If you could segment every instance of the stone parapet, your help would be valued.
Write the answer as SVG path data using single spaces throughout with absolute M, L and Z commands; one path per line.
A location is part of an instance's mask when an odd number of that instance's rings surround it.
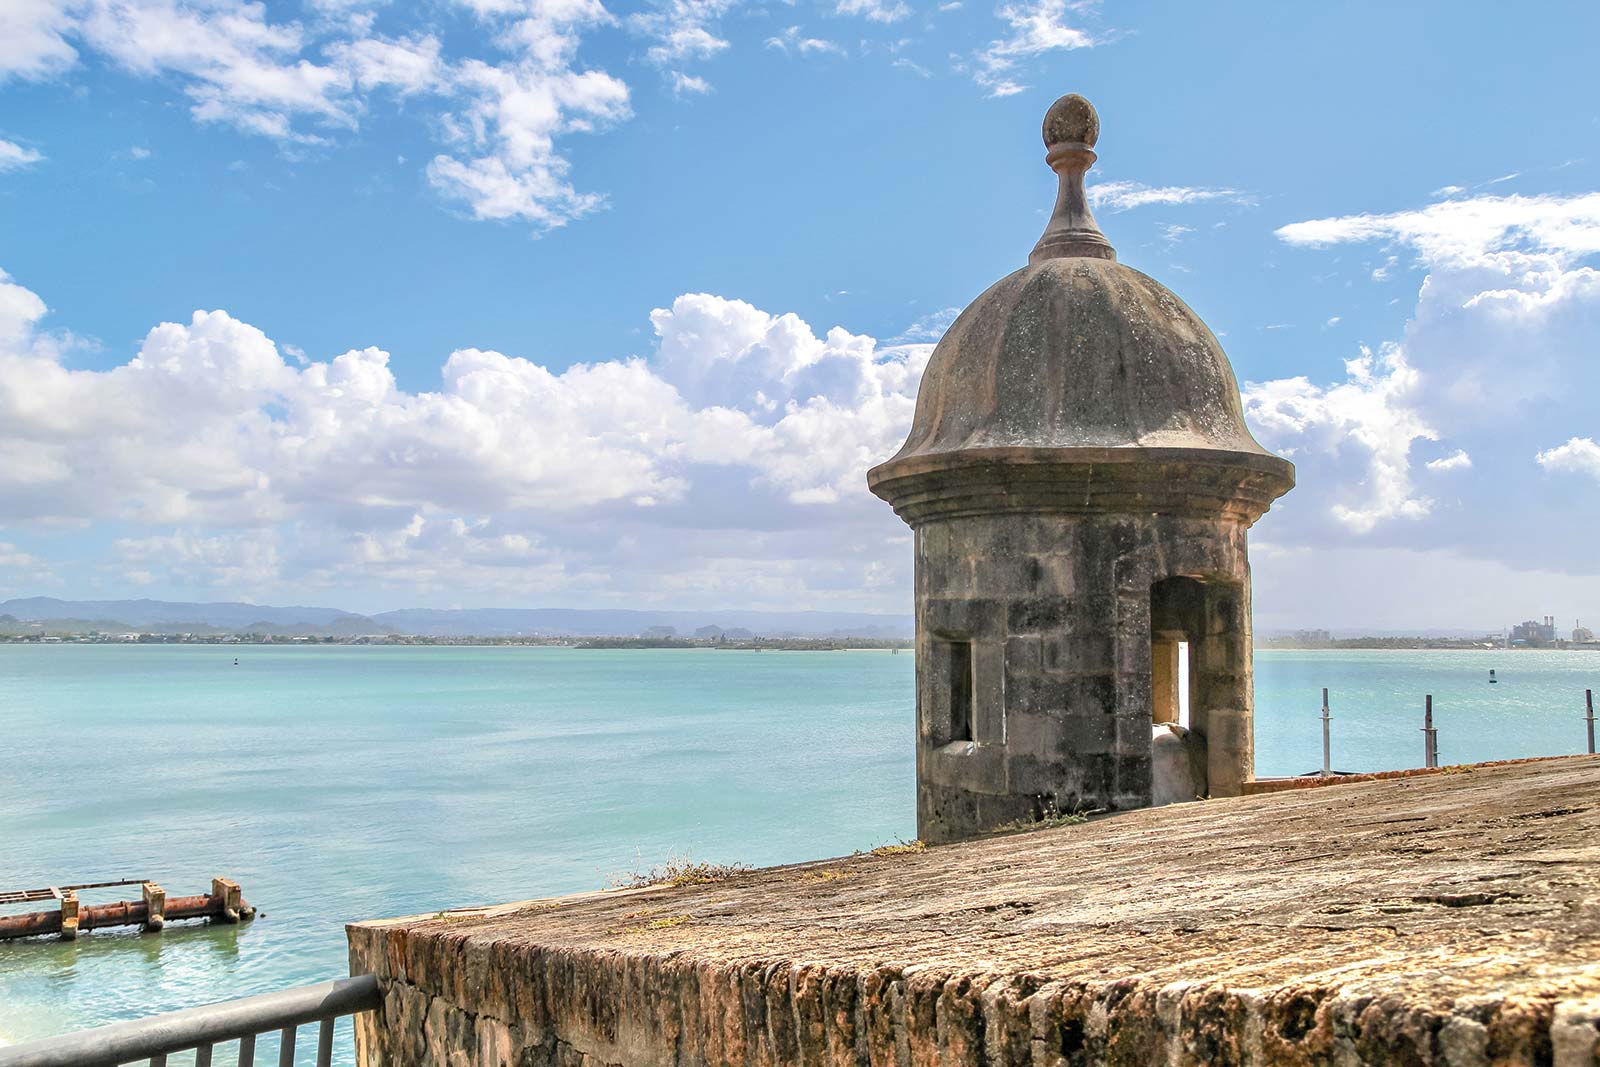
M 716 884 L 614 891 L 351 926 L 351 970 L 380 975 L 384 1008 L 361 1021 L 357 1038 L 364 1067 L 604 1067 L 1195 1067 L 1200 1064 L 1446 1067 L 1579 1067 L 1600 1059 L 1600 760 L 1573 758 L 1137 811 L 1080 825 L 947 846 L 753 871 Z

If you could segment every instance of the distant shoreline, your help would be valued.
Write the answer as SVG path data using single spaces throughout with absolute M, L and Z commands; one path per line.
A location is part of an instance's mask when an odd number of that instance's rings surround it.
M 199 646 L 232 648 L 255 647 L 362 647 L 407 648 L 447 647 L 564 648 L 593 650 L 824 651 L 911 651 L 915 645 L 910 639 L 777 637 L 730 640 L 610 637 L 434 637 L 395 635 L 352 637 L 312 636 L 149 634 L 112 635 L 0 635 L 0 645 L 93 646 Z
M 834 651 L 914 652 L 913 639 L 842 637 L 760 637 L 731 639 L 604 636 L 482 636 L 364 635 L 360 636 L 166 633 L 34 634 L 0 634 L 0 645 L 31 645 L 283 647 L 349 647 L 424 648 L 428 647 L 517 648 L 545 647 L 596 650 Z M 1330 652 L 1361 651 L 1460 651 L 1465 652 L 1600 651 L 1600 643 L 1576 643 L 1565 641 L 1536 645 L 1491 645 L 1481 641 L 1439 638 L 1363 637 L 1314 644 L 1278 642 L 1270 639 L 1254 643 L 1255 651 Z
M 1515 653 L 1531 651 L 1600 651 L 1600 643 L 1574 643 L 1565 641 L 1538 645 L 1487 645 L 1482 643 L 1458 642 L 1430 639 L 1379 638 L 1375 639 L 1343 639 L 1334 643 L 1313 645 L 1258 642 L 1254 645 L 1256 651 L 1334 652 L 1351 651 L 1413 651 L 1508 652 Z

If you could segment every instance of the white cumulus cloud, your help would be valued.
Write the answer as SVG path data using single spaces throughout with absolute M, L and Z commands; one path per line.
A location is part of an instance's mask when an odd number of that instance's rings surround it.
M 1472 465 L 1470 456 L 1464 449 L 1459 449 L 1449 456 L 1431 460 L 1426 463 L 1427 469 L 1439 472 L 1462 470 L 1470 469 Z
M 1459 189 L 1449 199 L 1406 210 L 1314 219 L 1282 226 L 1276 232 L 1282 242 L 1309 250 L 1368 242 L 1381 242 L 1387 259 L 1371 274 L 1381 280 L 1407 255 L 1423 273 L 1416 305 L 1400 336 L 1348 366 L 1344 380 L 1322 385 L 1309 376 L 1252 384 L 1246 391 L 1248 413 L 1264 441 L 1290 454 L 1301 470 L 1297 491 L 1262 524 L 1277 542 L 1333 546 L 1354 533 L 1374 547 L 1453 552 L 1515 569 L 1539 565 L 1576 574 L 1600 572 L 1600 562 L 1574 525 L 1551 513 L 1543 471 L 1600 475 L 1600 450 L 1594 445 L 1591 397 L 1600 394 L 1600 369 L 1594 339 L 1600 332 L 1600 194 L 1462 197 Z M 1450 478 L 1431 480 L 1432 497 L 1417 491 L 1413 476 L 1416 466 Z M 1415 455 L 1418 441 L 1442 442 L 1429 461 Z M 1572 482 L 1573 493 L 1595 490 Z M 1567 443 L 1540 449 L 1553 438 Z
M 1432 501 L 1413 492 L 1409 455 L 1412 442 L 1438 438 L 1413 406 L 1419 377 L 1396 346 L 1377 354 L 1368 351 L 1346 363 L 1346 380 L 1331 386 L 1316 386 L 1303 376 L 1247 385 L 1242 395 L 1248 420 L 1269 447 L 1277 447 L 1303 465 L 1320 455 L 1353 452 L 1365 475 L 1351 491 L 1328 493 L 1331 486 L 1319 486 L 1331 498 L 1329 509 L 1334 518 L 1355 532 L 1365 533 L 1389 518 L 1418 519 L 1428 514 Z
M 748 579 L 765 558 L 775 562 L 765 584 L 775 596 L 850 580 L 855 598 L 899 591 L 904 567 L 896 519 L 865 491 L 865 470 L 895 452 L 907 429 L 929 344 L 884 346 L 837 326 L 820 335 L 801 319 L 711 294 L 687 294 L 649 315 L 656 341 L 650 354 L 554 369 L 505 353 L 467 347 L 448 354 L 434 389 L 401 389 L 382 349 L 359 347 L 329 359 L 294 360 L 259 329 L 219 309 L 153 327 L 126 361 L 99 371 L 70 367 L 60 337 L 41 327 L 47 309 L 36 293 L 0 279 L 0 524 L 8 528 L 113 522 L 130 530 L 106 550 L 127 575 L 250 590 L 277 582 L 419 581 L 496 588 L 511 580 L 543 589 L 674 592 L 652 575 L 705 575 L 716 559 Z M 834 531 L 822 539 L 806 532 L 820 523 Z
M 1600 482 L 1600 444 L 1590 437 L 1573 437 L 1564 444 L 1538 453 L 1536 457 L 1538 464 L 1548 470 L 1584 474 Z
M 458 65 L 453 82 L 468 102 L 445 116 L 444 126 L 456 150 L 435 156 L 428 165 L 428 179 L 439 191 L 466 204 L 476 219 L 521 219 L 542 228 L 556 227 L 597 209 L 605 200 L 602 195 L 578 191 L 567 178 L 568 161 L 556 148 L 557 137 L 616 123 L 632 113 L 626 83 L 602 71 L 577 67 L 574 57 L 584 31 L 613 22 L 599 0 L 543 0 L 513 19 L 497 22 L 500 43 L 514 53 L 509 60 L 491 62 L 471 58 Z
M 6 0 L 0 6 L 0 83 L 10 77 L 37 79 L 53 76 L 73 65 L 77 59 L 77 52 L 65 39 L 71 21 L 67 5 L 57 0 Z

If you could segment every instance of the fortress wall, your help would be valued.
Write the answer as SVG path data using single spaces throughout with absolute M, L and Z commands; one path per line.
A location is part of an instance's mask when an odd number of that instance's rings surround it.
M 897 851 L 756 871 L 708 884 L 613 891 L 351 926 L 351 970 L 380 975 L 385 1007 L 359 1025 L 364 1066 L 515 1065 L 522 1067 L 1098 1067 L 1102 1065 L 1403 1065 L 1407 1067 L 1576 1067 L 1600 1062 L 1600 760 L 1573 758 L 1143 810 L 1072 826 L 918 851 Z

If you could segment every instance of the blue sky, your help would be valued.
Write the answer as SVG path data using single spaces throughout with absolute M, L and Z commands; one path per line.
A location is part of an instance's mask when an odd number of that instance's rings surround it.
M 903 526 L 864 489 L 862 471 L 898 446 L 929 345 L 955 310 L 1025 260 L 1053 198 L 1037 125 L 1055 95 L 1082 91 L 1102 112 L 1095 210 L 1123 260 L 1167 283 L 1205 317 L 1231 355 L 1257 436 L 1298 463 L 1301 486 L 1253 531 L 1258 626 L 1494 626 L 1541 614 L 1600 618 L 1593 531 L 1600 507 L 1596 342 L 1600 320 L 1600 116 L 1589 70 L 1600 17 L 1593 5 L 1185 4 L 996 0 L 702 0 L 602 6 L 602 0 L 474 0 L 413 4 L 9 0 L 0 10 L 0 539 L 0 593 L 314 601 L 370 610 L 406 605 L 635 604 L 907 609 L 911 551 Z

